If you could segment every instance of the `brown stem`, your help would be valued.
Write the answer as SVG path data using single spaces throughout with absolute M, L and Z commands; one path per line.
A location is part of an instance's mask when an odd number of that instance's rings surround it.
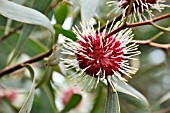
M 127 28 L 127 24 L 126 23 L 122 25 L 108 34 L 105 35 L 104 39 L 106 39 L 113 35 L 114 34 L 126 28 Z
M 129 27 L 133 27 L 145 25 L 151 25 L 151 22 L 155 22 L 166 18 L 170 17 L 170 13 L 163 15 L 153 19 L 153 20 L 150 21 L 150 20 L 142 22 L 140 22 L 132 24 L 128 24 L 127 26 Z
M 152 20 L 145 21 L 143 22 L 139 22 L 131 24 L 128 24 L 126 23 L 122 25 L 108 34 L 103 38 L 106 39 L 113 35 L 114 34 L 126 28 L 130 28 L 138 26 L 147 25 L 152 25 L 152 22 L 155 22 L 166 18 L 170 17 L 170 13 L 163 15 L 159 17 L 155 18 Z
M 3 35 L 0 39 L 0 43 L 4 41 L 6 39 L 17 31 L 21 29 L 23 26 L 24 25 L 21 25 L 17 27 L 8 33 L 9 34 Z
M 17 70 L 22 68 L 23 66 L 24 68 L 24 64 L 37 62 L 38 61 L 43 59 L 44 58 L 49 56 L 49 54 L 50 56 L 53 50 L 54 49 L 52 49 L 46 52 L 36 56 L 31 59 L 24 62 L 11 67 L 7 67 L 4 69 L 0 71 L 0 77 L 2 77 L 7 74 L 11 73 Z
M 142 40 L 144 41 L 140 40 L 135 40 L 137 41 L 133 41 L 137 44 L 144 45 L 148 45 L 153 47 L 160 48 L 167 50 L 170 48 L 170 44 L 160 44 L 153 42 L 150 40 Z

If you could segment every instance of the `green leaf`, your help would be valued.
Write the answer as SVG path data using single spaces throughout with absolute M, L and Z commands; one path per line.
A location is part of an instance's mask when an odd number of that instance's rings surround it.
M 46 67 L 45 72 L 42 78 L 38 84 L 37 84 L 36 88 L 39 88 L 40 87 L 50 79 L 50 75 L 52 71 L 52 67 L 48 67 L 50 66 Z
M 105 113 L 120 113 L 120 108 L 118 94 L 116 90 L 115 92 L 109 82 L 107 82 L 108 84 L 108 89 L 107 87 L 108 91 L 108 92 L 106 104 Z
M 8 64 L 10 64 L 13 60 L 18 54 L 20 52 L 21 48 L 25 42 L 28 38 L 29 34 L 30 35 L 33 28 L 33 25 L 27 25 L 25 24 L 23 28 L 22 33 L 19 38 L 19 40 L 17 44 L 13 54 Z
M 4 0 L 0 0 L 0 14 L 8 18 L 21 22 L 29 24 L 39 25 L 44 27 L 50 30 L 53 35 L 55 31 L 54 30 L 52 25 L 50 21 L 46 16 L 39 12 L 33 9 L 20 5 L 10 1 Z
M 61 112 L 61 113 L 65 113 L 69 111 L 74 108 L 81 102 L 82 96 L 78 94 L 73 94 L 71 98 L 65 107 Z
M 35 1 L 33 7 L 33 9 L 35 9 L 43 13 L 45 13 L 46 9 L 47 10 L 49 5 L 50 5 L 53 0 L 33 0 Z
M 50 81 L 47 82 L 47 83 L 43 85 L 44 95 L 45 96 L 46 95 L 46 99 L 44 98 L 43 100 L 47 100 L 45 101 L 41 101 L 44 102 L 48 101 L 48 103 L 44 103 L 45 106 L 44 107 L 48 106 L 49 108 L 53 108 L 46 111 L 53 111 L 48 113 L 59 113 L 57 107 L 56 109 L 55 101 L 54 92 L 51 85 Z
M 103 98 L 105 98 L 105 94 L 103 92 L 103 87 L 101 86 L 100 85 L 97 93 L 97 96 L 95 100 L 95 102 L 93 106 L 93 108 L 90 113 L 98 113 L 100 109 L 99 109 L 101 105 Z M 100 112 L 101 112 L 101 111 L 100 110 Z
M 121 94 L 122 93 L 127 95 L 138 100 L 139 102 L 140 100 L 137 96 L 130 92 L 126 89 L 125 90 L 122 86 L 116 85 L 115 88 L 118 92 L 119 93 Z
M 42 53 L 48 50 L 46 46 L 38 40 L 36 39 L 29 38 L 27 41 L 27 42 L 23 48 L 22 51 L 23 52 L 27 54 L 32 57 L 33 56 L 38 55 L 36 54 Z
M 39 87 L 39 94 L 37 95 L 35 95 L 33 106 L 31 112 L 32 113 L 59 113 L 56 107 L 55 102 L 55 98 L 54 98 L 52 93 L 54 93 L 54 90 L 51 89 L 49 85 L 50 85 L 50 82 L 48 86 L 48 84 L 44 84 L 40 89 Z
M 25 7 L 15 3 L 8 1 L 0 0 L 0 14 L 6 17 L 17 21 L 26 23 L 30 24 L 39 25 L 44 27 L 50 30 L 52 34 L 53 35 L 54 35 L 54 31 L 53 27 L 50 22 L 48 18 L 46 16 L 39 12 L 33 9 Z M 34 26 L 33 25 L 29 25 L 25 24 L 23 28 L 22 33 L 20 36 L 19 40 L 12 56 L 8 64 L 10 64 L 13 60 L 18 54 L 20 52 L 21 48 L 26 40 L 33 30 Z M 47 7 L 51 1 L 52 0 L 48 0 L 45 5 L 43 2 L 42 4 L 42 0 L 40 4 L 36 4 L 39 3 L 38 0 L 37 0 L 34 5 L 34 9 L 35 8 L 43 12 Z M 5 10 L 6 7 L 9 10 Z M 6 11 L 3 11 L 4 10 Z
M 27 0 L 11 0 L 14 2 L 18 4 L 22 4 Z
M 68 3 L 67 2 L 63 2 L 56 8 L 55 13 L 55 18 L 57 22 L 57 24 L 58 24 L 62 25 L 64 22 L 68 14 Z
M 7 60 L 10 53 L 16 45 L 17 44 L 13 42 L 17 42 L 15 41 L 18 40 L 19 35 L 18 33 L 14 33 L 16 34 L 12 35 L 1 43 L 0 46 L 0 52 L 4 54 L 0 54 L 1 63 L 0 64 L 0 69 L 4 68 L 6 65 Z M 28 37 L 27 44 L 26 42 L 21 51 L 24 53 L 25 53 L 31 57 L 35 56 L 36 55 L 46 51 L 47 49 L 40 41 L 34 38 L 35 39 L 29 38 Z M 0 32 L 1 34 L 1 30 Z
M 42 105 L 44 100 L 44 97 L 42 101 L 42 98 L 39 98 L 38 95 L 35 95 L 32 108 L 31 111 L 31 113 L 45 113 L 45 111 L 47 108 L 44 110 L 43 108 L 46 108 L 42 106 L 44 105 Z M 41 93 L 44 93 L 44 92 L 41 91 Z M 48 102 L 46 101 L 45 101 L 46 103 Z M 48 111 L 48 112 L 52 113 L 49 111 Z M 43 94 L 43 95 L 44 95 L 45 94 Z
M 26 65 L 27 69 L 29 70 L 31 75 L 33 79 L 33 82 L 28 96 L 26 100 L 20 110 L 19 113 L 30 113 L 32 106 L 34 98 L 35 90 L 35 79 L 34 72 L 31 66 L 30 65 Z
M 54 28 L 56 31 L 56 33 L 61 34 L 62 34 L 67 37 L 73 40 L 74 41 L 78 40 L 77 39 L 76 36 L 71 30 L 67 30 L 63 29 L 61 25 L 57 24 L 56 25 L 55 23 Z
M 94 15 L 96 11 L 98 4 L 99 0 L 82 0 L 81 11 L 81 17 L 82 21 L 89 21 Z
M 143 94 L 142 94 L 134 88 L 131 86 L 122 82 L 123 81 L 118 80 L 118 83 L 116 87 L 115 85 L 115 87 L 118 92 L 120 97 L 125 100 L 129 102 L 134 105 L 141 107 L 149 108 L 150 105 L 149 105 L 148 101 Z

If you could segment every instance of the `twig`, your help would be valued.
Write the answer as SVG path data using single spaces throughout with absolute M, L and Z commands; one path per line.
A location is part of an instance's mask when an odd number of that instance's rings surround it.
M 130 24 L 126 25 L 129 27 L 133 27 L 145 25 L 151 25 L 151 22 L 155 22 L 166 18 L 170 17 L 170 13 L 163 15 L 153 19 L 154 20 L 150 20 L 142 22 L 141 22 Z
M 44 58 L 50 56 L 48 55 L 52 55 L 51 54 L 53 50 L 53 49 L 50 50 L 42 54 L 36 56 L 31 59 L 24 62 L 16 65 L 12 67 L 7 67 L 4 69 L 0 71 L 0 77 L 2 77 L 7 74 L 11 73 L 17 70 L 22 68 L 23 67 L 25 66 L 22 64 L 33 63 L 43 59 Z
M 112 22 L 113 24 L 116 23 L 117 21 L 121 20 L 122 17 L 122 14 L 116 17 L 116 18 L 110 21 L 109 21 L 109 23 L 107 24 L 107 28 L 109 28 L 112 25 Z M 101 33 L 105 29 L 106 25 L 103 26 L 100 28 L 100 30 L 99 30 Z M 96 30 L 96 33 L 98 33 L 98 30 Z M 113 22 L 115 22 L 113 23 Z
M 135 40 L 137 41 L 133 41 L 137 44 L 144 45 L 148 45 L 153 47 L 160 48 L 167 50 L 170 48 L 170 44 L 160 44 L 153 42 L 150 40 L 142 40 L 144 41 L 140 40 Z
M 152 20 L 145 21 L 143 22 L 139 22 L 131 24 L 126 24 L 128 23 L 123 24 L 119 27 L 108 34 L 103 38 L 106 39 L 113 35 L 114 34 L 126 28 L 130 28 L 138 26 L 147 25 L 152 25 L 152 22 L 155 22 L 166 18 L 170 17 L 170 13 L 163 15 L 159 17 L 155 18 Z
M 23 26 L 24 25 L 21 25 L 17 27 L 5 35 L 3 35 L 0 39 L 0 43 L 4 41 L 6 39 L 17 31 L 21 29 Z

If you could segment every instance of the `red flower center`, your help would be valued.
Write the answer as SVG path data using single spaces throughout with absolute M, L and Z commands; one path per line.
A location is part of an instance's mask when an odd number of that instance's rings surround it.
M 114 74 L 114 71 L 118 71 L 118 70 L 120 67 L 120 63 L 122 62 L 123 58 L 123 48 L 120 41 L 114 37 L 110 36 L 112 37 L 107 38 L 107 40 L 101 40 L 100 36 L 98 35 L 95 36 L 95 37 L 91 35 L 88 35 L 88 37 L 84 36 L 85 37 L 81 37 L 85 40 L 79 40 L 78 42 L 82 47 L 77 50 L 77 53 L 74 54 L 76 55 L 79 65 L 79 66 L 81 69 L 85 69 L 86 74 L 88 74 L 96 78 L 98 77 L 102 78 L 105 74 L 105 77 L 110 76 Z
M 132 7 L 131 11 L 129 12 L 132 13 L 136 10 L 137 12 L 137 8 L 141 14 L 142 13 L 144 12 L 142 11 L 147 9 L 147 7 L 142 4 L 147 4 L 145 3 L 150 4 L 156 4 L 156 0 L 135 0 L 134 3 L 135 7 Z M 121 0 L 117 0 L 122 2 L 123 3 L 118 6 L 125 9 L 128 5 L 130 5 L 131 0 L 123 0 L 125 1 Z M 151 7 L 149 4 L 148 7 Z

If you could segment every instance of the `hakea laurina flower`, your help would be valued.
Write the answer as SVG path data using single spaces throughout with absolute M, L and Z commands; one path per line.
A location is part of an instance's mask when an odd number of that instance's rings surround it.
M 133 35 L 131 29 L 128 29 L 122 30 L 106 39 L 104 39 L 105 35 L 109 33 L 122 24 L 118 21 L 114 26 L 112 22 L 112 24 L 110 28 L 101 32 L 100 32 L 98 28 L 98 33 L 94 30 L 93 25 L 90 23 L 81 23 L 82 31 L 82 32 L 75 26 L 76 27 L 72 29 L 77 36 L 78 40 L 79 41 L 75 42 L 68 38 L 65 38 L 65 41 L 63 45 L 64 47 L 62 54 L 68 54 L 71 56 L 66 59 L 61 58 L 61 59 L 64 63 L 65 64 L 67 69 L 75 69 L 77 70 L 77 74 L 71 75 L 69 77 L 75 78 L 77 82 L 77 83 L 81 83 L 85 85 L 84 86 L 83 90 L 89 91 L 90 90 L 96 87 L 99 82 L 99 80 L 105 80 L 109 78 L 119 78 L 120 80 L 127 81 L 122 77 L 121 76 L 122 74 L 126 75 L 131 78 L 130 74 L 134 74 L 137 70 L 137 69 L 130 66 L 128 60 L 133 59 L 131 60 L 135 60 L 135 58 L 131 58 L 141 53 L 137 50 L 137 46 L 135 43 L 131 43 L 132 41 Z
M 0 92 L 0 99 L 6 97 L 6 99 L 11 100 L 9 101 L 14 101 L 16 99 L 17 93 L 16 95 L 16 90 L 14 89 L 1 89 Z
M 69 111 L 69 113 L 88 113 L 92 110 L 93 102 L 92 94 L 91 96 L 90 94 L 86 92 L 82 92 L 81 89 L 81 87 L 77 86 L 76 87 L 72 86 L 73 85 L 68 82 L 64 82 L 64 86 L 63 83 L 61 89 L 59 84 L 59 87 L 56 98 L 56 104 L 59 110 L 59 111 L 63 111 L 61 110 L 67 105 L 71 98 L 73 94 L 80 94 L 82 97 L 82 99 L 78 105 L 74 108 Z
M 134 0 L 134 2 L 130 12 L 131 17 L 129 21 L 130 22 L 138 21 L 142 21 L 147 20 L 146 15 L 145 17 L 144 13 L 147 12 L 150 18 L 150 19 L 155 15 L 152 12 L 153 9 L 155 9 L 161 12 L 165 7 L 169 7 L 169 5 L 165 5 L 164 3 L 166 2 L 163 0 Z M 119 12 L 117 11 L 121 10 L 123 11 L 123 17 L 125 17 L 127 13 L 128 9 L 130 5 L 131 0 L 113 0 L 108 2 L 106 2 L 110 5 L 108 6 L 113 6 L 114 8 L 109 14 L 115 11 L 115 12 Z

